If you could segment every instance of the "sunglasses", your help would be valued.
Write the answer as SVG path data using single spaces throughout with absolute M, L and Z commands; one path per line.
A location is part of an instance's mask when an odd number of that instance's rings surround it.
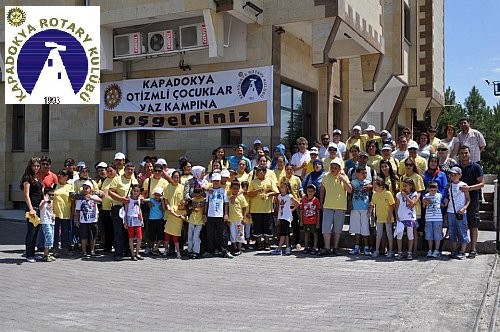
M 50 163 L 43 162 L 45 163 L 41 163 L 41 165 L 46 166 L 50 166 Z
M 448 149 L 446 148 L 440 148 L 436 150 L 440 151 L 448 151 Z
M 306 143 L 300 143 L 297 145 L 301 146 L 302 145 L 306 145 Z
M 154 172 L 156 172 L 160 173 L 164 170 L 156 169 L 155 169 Z
M 404 132 L 402 133 L 406 135 L 410 134 L 411 133 L 406 131 Z
M 53 194 L 48 194 L 48 196 L 53 197 L 55 195 Z
M 63 166 L 68 167 L 74 166 L 71 164 L 66 164 Z
M 405 167 L 413 167 L 414 165 L 415 164 L 411 164 L 405 163 Z

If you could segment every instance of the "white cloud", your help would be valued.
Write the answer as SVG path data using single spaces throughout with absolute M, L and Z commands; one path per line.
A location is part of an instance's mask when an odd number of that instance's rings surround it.
M 500 73 L 500 67 L 495 67 L 497 68 L 493 68 L 491 71 L 491 72 L 496 73 Z

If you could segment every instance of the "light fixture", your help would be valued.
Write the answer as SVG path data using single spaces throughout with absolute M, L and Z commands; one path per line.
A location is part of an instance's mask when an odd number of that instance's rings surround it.
M 256 11 L 258 13 L 254 16 L 258 17 L 263 11 L 263 9 L 262 9 L 256 5 L 249 1 L 246 1 L 245 5 L 243 5 L 243 9 L 248 6 L 249 7 Z
M 275 31 L 278 35 L 282 35 L 280 34 L 287 32 L 282 28 L 284 27 L 279 26 L 277 27 L 276 27 Z

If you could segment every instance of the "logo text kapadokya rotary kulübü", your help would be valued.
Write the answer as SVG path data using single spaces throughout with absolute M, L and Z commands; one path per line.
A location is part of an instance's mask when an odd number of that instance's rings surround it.
M 5 104 L 99 104 L 100 94 L 100 8 L 93 6 L 21 6 L 15 7 L 7 6 L 5 10 Z

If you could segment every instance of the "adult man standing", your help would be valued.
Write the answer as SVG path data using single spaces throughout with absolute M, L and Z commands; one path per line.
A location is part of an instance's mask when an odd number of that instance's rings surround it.
M 426 169 L 427 171 L 427 163 L 426 159 L 422 158 L 423 157 L 418 156 L 417 152 L 418 150 L 418 144 L 415 142 L 413 142 L 408 145 L 409 157 L 416 161 L 415 162 L 417 166 L 420 173 L 423 173 Z M 406 171 L 405 170 L 405 162 L 407 158 L 405 158 L 404 161 L 399 163 L 398 174 L 400 176 L 404 175 Z
M 40 166 L 41 164 L 40 173 L 41 179 L 40 179 L 42 183 L 44 188 L 51 187 L 58 183 L 58 179 L 56 174 L 51 171 L 51 160 L 52 159 L 47 156 L 42 156 L 40 159 Z
M 115 251 L 114 256 L 115 260 L 122 260 L 128 238 L 124 233 L 126 232 L 123 225 L 123 220 L 119 214 L 120 208 L 129 201 L 128 198 L 132 184 L 138 184 L 138 182 L 134 175 L 135 165 L 129 162 L 130 163 L 125 164 L 124 170 L 124 174 L 120 176 L 116 176 L 111 183 L 108 192 L 109 196 L 114 202 L 111 211 L 111 218 L 113 222 L 114 238 L 114 245 Z
M 476 248 L 478 233 L 478 226 L 480 221 L 479 216 L 479 208 L 481 201 L 481 190 L 484 186 L 483 177 L 483 171 L 481 166 L 477 163 L 472 161 L 470 149 L 467 145 L 461 145 L 459 149 L 459 159 L 460 161 L 458 165 L 462 170 L 462 176 L 460 180 L 466 183 L 468 185 L 460 189 L 469 191 L 470 203 L 467 209 L 467 215 L 468 227 L 470 231 L 471 243 L 471 250 L 468 257 L 473 259 L 477 254 Z
M 125 170 L 125 159 L 126 159 L 125 155 L 121 152 L 117 152 L 114 157 L 114 161 L 117 169 L 117 174 L 119 175 L 123 175 Z
M 398 139 L 398 149 L 392 152 L 392 156 L 399 161 L 401 161 L 405 159 L 409 156 L 408 147 L 408 143 L 407 138 L 405 135 L 401 135 Z
M 237 170 L 238 168 L 238 164 L 240 160 L 244 160 L 246 162 L 247 166 L 247 171 L 249 171 L 251 166 L 251 162 L 248 158 L 244 156 L 244 148 L 243 144 L 238 144 L 235 148 L 235 155 L 228 156 L 228 160 L 231 168 Z
M 360 151 L 366 151 L 365 145 L 366 143 L 365 137 L 361 135 L 361 128 L 358 124 L 352 128 L 352 136 L 347 140 L 346 145 L 347 150 L 351 150 L 350 149 L 353 145 L 357 145 L 359 147 Z
M 296 142 L 300 150 L 294 154 L 291 159 L 291 164 L 294 169 L 294 174 L 302 179 L 303 179 L 306 173 L 307 165 L 311 158 L 308 149 L 307 151 L 308 140 L 304 137 L 299 137 Z
M 460 119 L 460 125 L 462 130 L 457 136 L 461 146 L 465 145 L 469 147 L 470 157 L 472 162 L 480 163 L 481 157 L 481 152 L 486 148 L 486 143 L 483 134 L 477 130 L 470 128 L 470 121 L 466 118 Z
M 322 159 L 329 157 L 328 148 L 330 141 L 330 135 L 327 133 L 325 133 L 321 135 L 321 143 L 322 145 L 319 149 L 319 158 Z

